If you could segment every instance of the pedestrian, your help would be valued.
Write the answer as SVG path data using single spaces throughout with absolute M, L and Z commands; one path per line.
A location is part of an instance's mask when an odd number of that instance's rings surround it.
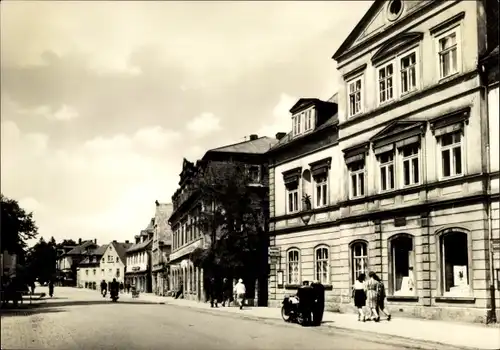
M 367 298 L 365 284 L 365 275 L 366 274 L 362 273 L 358 275 L 353 287 L 352 297 L 354 300 L 354 304 L 358 311 L 358 321 L 362 321 L 365 322 L 365 317 L 363 309 L 365 307 Z
M 101 293 L 103 297 L 105 297 L 107 293 L 107 284 L 105 280 L 103 279 L 100 285 Z
M 31 294 L 34 295 L 36 286 L 35 283 L 35 282 L 33 279 L 30 284 L 31 290 Z
M 240 310 L 242 310 L 245 300 L 246 288 L 243 282 L 243 279 L 240 278 L 234 288 L 234 291 L 236 295 L 238 304 L 240 308 Z
M 48 284 L 49 294 L 49 295 L 52 299 L 54 292 L 54 283 L 51 279 Z
M 225 278 L 223 279 L 223 283 L 222 290 L 223 288 L 222 304 L 223 308 L 227 303 L 228 308 L 229 307 L 232 300 L 233 299 L 232 296 L 233 295 L 232 290 L 233 289 L 231 281 L 227 278 Z
M 128 283 L 127 281 L 126 286 L 127 293 L 130 293 L 131 286 L 129 281 Z
M 312 315 L 313 313 L 313 324 L 316 326 L 320 326 L 323 318 L 324 309 L 325 301 L 325 289 L 324 285 L 317 280 L 316 280 L 311 284 L 314 294 L 314 301 Z
M 370 315 L 370 319 L 376 322 L 380 320 L 377 310 L 378 296 L 378 282 L 374 279 L 375 273 L 371 270 L 368 275 L 369 279 L 366 284 L 367 296 L 367 305 L 371 312 Z
M 391 315 L 389 311 L 385 307 L 385 297 L 386 299 L 385 287 L 383 283 L 376 273 L 373 277 L 378 283 L 377 288 L 377 293 L 378 297 L 377 304 L 377 311 L 380 318 L 380 312 L 384 313 L 386 315 L 387 321 L 391 321 Z
M 209 283 L 209 296 L 211 307 L 218 307 L 218 286 L 214 277 L 211 277 Z
M 123 292 L 124 290 L 124 286 L 123 282 L 120 282 L 119 286 L 120 292 Z

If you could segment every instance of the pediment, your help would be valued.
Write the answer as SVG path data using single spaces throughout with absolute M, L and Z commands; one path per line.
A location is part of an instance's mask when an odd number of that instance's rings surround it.
M 299 99 L 289 111 L 289 112 L 293 114 L 309 107 L 312 105 L 316 104 L 319 100 L 315 98 L 303 98 Z
M 422 32 L 411 32 L 407 33 L 403 33 L 391 39 L 384 44 L 372 57 L 372 62 L 375 63 L 397 53 L 398 52 L 422 40 L 424 35 Z
M 413 130 L 418 130 L 425 127 L 425 121 L 395 121 L 389 125 L 373 136 L 370 140 L 371 143 L 378 141 L 398 135 Z
M 393 14 L 391 11 L 391 7 L 392 1 L 382 0 L 376 0 L 368 10 L 333 56 L 333 59 L 336 59 L 352 48 L 373 37 L 406 18 L 412 13 L 421 7 L 431 2 L 428 1 L 405 1 L 401 0 L 402 5 L 401 10 L 398 14 Z

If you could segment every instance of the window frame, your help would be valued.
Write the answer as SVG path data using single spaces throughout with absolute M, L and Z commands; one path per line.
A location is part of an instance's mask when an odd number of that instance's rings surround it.
M 437 137 L 438 139 L 437 141 L 438 145 L 437 149 L 438 153 L 438 157 L 437 157 L 439 164 L 438 168 L 439 173 L 439 177 L 440 181 L 450 179 L 457 178 L 461 177 L 465 175 L 465 152 L 464 148 L 465 138 L 465 131 L 462 127 L 462 129 L 457 130 L 450 133 L 443 134 Z M 451 134 L 456 134 L 460 135 L 460 151 L 461 173 L 459 174 L 454 173 L 455 170 L 453 164 L 453 149 L 456 148 L 456 143 L 449 145 L 443 146 L 442 143 L 443 137 Z M 450 176 L 444 176 L 443 155 L 443 151 L 449 150 L 450 164 Z
M 415 265 L 416 265 L 415 236 L 405 233 L 397 233 L 389 238 L 387 241 L 388 245 L 387 247 L 388 251 L 389 273 L 388 285 L 390 294 L 396 296 L 412 297 L 418 295 L 418 291 L 417 280 L 418 280 L 417 273 Z M 413 270 L 413 291 L 410 293 L 404 294 L 399 291 L 396 291 L 396 279 L 395 248 L 398 241 L 404 240 L 405 239 L 409 239 L 411 242 L 411 250 L 412 252 L 411 263 Z
M 419 77 L 420 71 L 420 63 L 419 46 L 415 46 L 399 54 L 396 58 L 397 62 L 398 74 L 398 96 L 401 97 L 408 95 L 420 89 L 420 75 Z M 407 91 L 403 91 L 402 77 L 402 73 L 403 69 L 401 60 L 413 54 L 415 55 L 415 63 L 414 67 L 415 71 L 415 87 Z M 405 68 L 408 69 L 410 68 Z
M 324 285 L 329 285 L 331 280 L 330 255 L 330 247 L 324 244 L 321 244 L 314 248 L 314 272 L 313 270 L 315 280 L 317 280 Z M 320 262 L 325 263 L 326 261 L 326 277 L 325 279 L 321 278 L 325 276 L 319 276 L 318 263 Z M 320 250 L 326 250 L 326 258 L 323 258 L 318 260 L 317 256 L 317 252 Z
M 348 165 L 349 181 L 349 198 L 351 199 L 355 199 L 364 197 L 366 194 L 366 158 L 363 160 L 361 160 Z M 353 184 L 352 177 L 356 175 L 357 184 L 356 188 L 358 189 L 356 190 L 362 189 L 363 193 L 360 195 L 356 195 L 356 197 L 353 193 Z M 363 168 L 359 170 L 352 170 L 354 164 L 359 164 L 361 163 L 363 164 Z M 361 188 L 359 185 L 359 175 L 362 174 L 363 176 L 363 185 Z
M 299 186 L 295 187 L 297 188 L 286 188 L 286 213 L 289 214 L 296 213 L 300 211 L 300 206 L 299 201 L 300 203 L 299 196 Z M 296 197 L 297 200 L 295 208 L 295 210 L 290 210 L 290 195 L 294 195 L 292 194 L 296 194 L 297 198 Z
M 397 94 L 397 87 L 394 79 L 398 77 L 396 72 L 398 72 L 397 61 L 397 57 L 392 57 L 389 61 L 385 61 L 384 63 L 377 65 L 376 70 L 376 78 L 377 82 L 376 85 L 377 97 L 377 101 L 379 106 L 392 102 L 396 98 Z M 379 74 L 380 70 L 386 70 L 389 65 L 392 65 L 392 74 L 390 77 L 392 81 L 392 97 L 383 101 L 380 100 L 381 95 L 380 84 L 381 79 L 379 78 Z M 387 83 L 387 76 L 383 80 Z
M 355 76 L 346 81 L 347 89 L 346 88 L 347 96 L 347 112 L 348 118 L 351 118 L 359 115 L 363 113 L 364 109 L 364 84 L 364 73 Z M 352 93 L 351 94 L 350 87 L 351 85 L 356 83 L 359 79 L 361 85 L 359 90 L 360 94 L 360 106 L 359 111 L 355 112 L 357 113 L 352 113 L 351 108 L 350 98 Z
M 422 163 L 421 161 L 422 147 L 421 143 L 416 143 L 401 147 L 397 149 L 398 156 L 400 160 L 399 161 L 401 169 L 401 174 L 397 177 L 401 182 L 401 188 L 408 188 L 422 184 Z M 405 170 L 404 168 L 406 160 L 409 162 L 410 170 L 409 168 L 410 181 L 414 174 L 412 170 L 412 164 L 413 166 L 412 160 L 417 158 L 418 170 L 418 174 L 419 182 L 410 182 L 407 186 L 405 183 Z M 414 146 L 417 150 L 417 155 L 404 156 L 404 150 L 408 148 L 414 148 Z
M 324 173 L 324 174 L 313 176 L 314 184 L 314 208 L 320 208 L 328 206 L 329 200 L 329 178 L 328 173 Z M 318 196 L 318 187 L 320 190 L 320 196 Z M 321 204 L 318 204 L 319 199 L 321 202 Z M 324 181 L 318 182 L 319 179 Z
M 379 192 L 384 193 L 394 191 L 397 187 L 396 176 L 396 154 L 394 150 L 386 152 L 377 155 L 378 170 L 379 169 L 378 173 L 379 183 Z M 382 185 L 383 183 L 382 169 L 385 168 L 386 170 L 386 182 L 389 187 L 390 185 L 389 171 L 391 164 L 392 166 L 392 173 L 393 187 L 384 189 Z M 392 160 L 388 161 L 389 162 L 382 163 L 381 157 L 388 155 L 392 156 Z
M 286 252 L 286 265 L 287 277 L 286 275 L 287 284 L 292 285 L 300 285 L 301 283 L 301 253 L 300 249 L 293 247 L 294 248 L 289 248 Z M 293 261 L 294 264 L 297 264 L 297 278 L 296 280 L 292 280 L 290 268 L 290 264 L 291 262 L 290 258 L 290 254 L 296 252 L 297 254 L 297 261 Z
M 365 259 L 365 263 L 363 263 L 363 270 L 359 270 L 366 275 L 368 272 L 370 264 L 369 263 L 369 246 L 367 240 L 355 240 L 349 244 L 350 262 L 350 276 L 351 284 L 354 284 L 357 278 L 356 269 L 355 259 Z M 354 248 L 359 244 L 363 245 L 365 249 L 365 255 L 356 256 Z
M 439 32 L 434 35 L 435 45 L 435 54 L 437 65 L 437 76 L 440 78 L 437 80 L 441 81 L 453 77 L 462 72 L 462 44 L 461 27 L 460 23 L 456 25 Z M 455 33 L 456 39 L 456 46 L 457 58 L 456 71 L 446 76 L 442 76 L 441 61 L 440 40 Z
M 314 108 L 310 108 L 303 112 L 304 114 L 304 133 L 312 131 L 314 129 L 313 116 L 313 112 Z

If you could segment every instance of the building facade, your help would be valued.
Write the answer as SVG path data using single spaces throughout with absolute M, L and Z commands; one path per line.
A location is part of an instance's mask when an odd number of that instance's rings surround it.
M 132 245 L 128 241 L 122 242 L 118 242 L 115 240 L 108 244 L 107 246 L 103 254 L 102 254 L 99 266 L 99 277 L 101 282 L 103 280 L 109 283 L 116 279 L 117 282 L 124 283 L 125 281 L 126 257 L 126 252 Z
M 495 287 L 493 243 L 498 237 L 498 168 L 490 167 L 492 155 L 498 156 L 498 148 L 491 153 L 490 136 L 498 136 L 498 128 L 493 135 L 487 123 L 495 113 L 487 113 L 487 90 L 481 78 L 477 60 L 488 51 L 486 1 L 381 1 L 377 0 L 334 55 L 340 75 L 338 98 L 338 141 L 321 155 L 302 160 L 312 175 L 316 164 L 314 158 L 331 158 L 329 200 L 324 208 L 303 209 L 296 195 L 309 179 L 296 170 L 297 165 L 274 167 L 269 175 L 274 177 L 274 224 L 270 229 L 279 257 L 276 272 L 269 282 L 275 285 L 274 299 L 277 303 L 287 289 L 294 289 L 302 280 L 321 279 L 327 286 L 327 309 L 344 311 L 351 310 L 351 288 L 359 273 L 376 272 L 386 284 L 388 305 L 401 313 L 429 318 L 454 319 L 481 322 L 492 319 L 499 301 Z M 304 222 L 305 211 L 309 211 L 309 223 Z M 294 190 L 287 187 L 291 181 L 295 181 Z
M 225 146 L 207 151 L 203 158 L 195 164 L 184 159 L 182 171 L 180 177 L 179 188 L 172 198 L 173 204 L 173 212 L 169 220 L 173 232 L 172 249 L 170 257 L 171 290 L 179 290 L 182 285 L 184 298 L 194 300 L 202 301 L 206 300 L 205 281 L 204 271 L 192 263 L 191 254 L 198 248 L 208 248 L 211 243 L 212 235 L 208 232 L 203 232 L 198 224 L 201 211 L 210 211 L 209 205 L 200 200 L 199 194 L 194 186 L 194 180 L 202 168 L 219 163 L 238 162 L 244 164 L 248 169 L 249 174 L 256 180 L 252 189 L 261 196 L 262 200 L 260 204 L 265 212 L 264 216 L 268 216 L 268 177 L 267 162 L 265 154 L 277 141 L 273 138 L 250 135 L 249 140 L 241 143 Z M 247 284 L 247 293 L 252 302 L 267 303 L 267 286 L 260 288 L 252 281 Z M 267 284 L 267 276 L 261 280 L 261 284 Z M 257 294 L 261 290 L 261 295 Z
M 85 255 L 78 265 L 77 270 L 77 287 L 81 288 L 85 288 L 97 290 L 99 287 L 101 279 L 102 281 L 101 274 L 99 271 L 101 258 L 108 247 L 108 245 L 104 245 L 94 249 L 88 250 L 84 253 Z
M 154 218 L 152 218 L 148 226 L 145 230 L 142 230 L 140 234 L 135 236 L 135 243 L 128 248 L 126 252 L 126 260 L 125 283 L 134 287 L 139 291 L 145 293 L 152 293 L 151 272 L 151 250 L 154 231 Z
M 160 203 L 156 200 L 155 205 L 156 207 L 154 231 L 151 250 L 151 259 L 152 265 L 151 269 L 152 275 L 152 286 L 153 292 L 157 295 L 166 296 L 169 289 L 169 279 L 168 262 L 171 251 L 172 239 L 172 232 L 168 220 L 173 210 L 173 205 L 170 203 Z
M 98 248 L 97 239 L 91 240 L 83 240 L 80 238 L 76 247 L 68 247 L 68 249 L 62 250 L 58 258 L 56 265 L 61 275 L 61 282 L 63 285 L 74 286 L 79 286 L 78 281 L 78 265 L 93 251 Z

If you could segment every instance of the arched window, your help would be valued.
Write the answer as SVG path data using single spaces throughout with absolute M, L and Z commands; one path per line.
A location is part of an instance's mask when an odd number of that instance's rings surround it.
M 316 280 L 323 284 L 329 284 L 329 248 L 325 246 L 320 246 L 315 249 L 315 269 L 314 274 Z
M 413 244 L 413 237 L 406 235 L 398 235 L 390 240 L 390 260 L 391 268 L 390 289 L 394 295 L 402 295 L 411 296 L 416 295 L 416 285 L 414 273 L 415 259 Z
M 470 294 L 469 258 L 468 245 L 468 234 L 460 230 L 449 229 L 442 233 L 439 240 L 440 244 L 441 278 L 441 286 L 443 293 L 448 296 L 462 296 Z
M 362 241 L 359 241 L 352 244 L 351 247 L 351 282 L 354 283 L 358 276 L 362 273 L 366 274 L 368 270 L 368 247 L 366 242 Z
M 288 283 L 291 284 L 300 284 L 300 254 L 299 250 L 294 248 L 295 249 L 290 249 L 287 253 L 287 263 Z

